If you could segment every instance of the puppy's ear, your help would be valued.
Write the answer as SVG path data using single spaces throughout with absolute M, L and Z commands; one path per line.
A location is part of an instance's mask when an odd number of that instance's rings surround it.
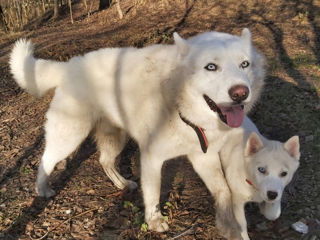
M 294 136 L 292 137 L 284 143 L 284 148 L 289 154 L 291 156 L 297 160 L 299 161 L 300 155 L 300 149 L 299 138 L 298 136 Z
M 249 29 L 248 28 L 244 28 L 242 31 L 241 38 L 248 43 L 251 44 L 251 33 Z
M 181 37 L 180 36 L 177 32 L 174 32 L 173 35 L 175 43 L 178 48 L 180 56 L 184 57 L 188 52 L 190 47 L 189 46 L 189 45 L 186 40 Z
M 246 144 L 245 151 L 244 153 L 246 157 L 248 157 L 260 151 L 264 146 L 259 136 L 254 132 L 252 132 L 249 137 Z

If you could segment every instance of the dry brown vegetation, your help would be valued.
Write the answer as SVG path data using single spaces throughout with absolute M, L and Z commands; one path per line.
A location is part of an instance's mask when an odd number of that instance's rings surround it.
M 301 163 L 296 179 L 284 196 L 282 216 L 275 222 L 268 221 L 259 215 L 256 206 L 249 206 L 248 211 L 249 232 L 252 239 L 319 239 L 320 199 L 320 105 L 319 101 L 320 75 L 320 2 L 313 0 L 248 1 L 222 0 L 213 1 L 205 0 L 165 0 L 149 1 L 121 0 L 120 5 L 124 15 L 120 21 L 116 5 L 98 12 L 98 1 L 87 0 L 86 4 L 82 1 L 75 1 L 72 7 L 74 23 L 71 25 L 68 7 L 62 8 L 60 17 L 54 21 L 50 15 L 43 15 L 24 23 L 21 32 L 0 33 L 0 233 L 0 239 L 34 239 L 43 237 L 49 239 L 221 239 L 214 225 L 214 201 L 201 181 L 185 158 L 176 159 L 167 163 L 163 170 L 163 181 L 161 193 L 161 206 L 169 221 L 170 231 L 166 233 L 147 232 L 143 230 L 143 205 L 140 189 L 132 193 L 118 191 L 105 175 L 99 164 L 94 142 L 89 137 L 78 151 L 67 159 L 66 170 L 60 166 L 53 174 L 52 183 L 58 195 L 47 200 L 36 197 L 34 186 L 36 172 L 44 146 L 43 124 L 52 93 L 41 99 L 36 99 L 24 92 L 14 83 L 8 68 L 8 55 L 15 40 L 21 37 L 30 38 L 36 45 L 36 56 L 64 61 L 73 56 L 103 47 L 144 46 L 156 43 L 164 44 L 172 42 L 172 33 L 176 31 L 186 38 L 202 31 L 215 30 L 238 34 L 247 26 L 252 32 L 255 45 L 267 56 L 268 68 L 266 86 L 260 101 L 250 115 L 265 136 L 282 141 L 295 134 L 300 135 L 302 152 Z M 132 140 L 119 157 L 120 169 L 124 176 L 139 182 L 139 150 Z M 299 220 L 309 223 L 309 235 L 302 236 L 291 229 L 291 224 Z

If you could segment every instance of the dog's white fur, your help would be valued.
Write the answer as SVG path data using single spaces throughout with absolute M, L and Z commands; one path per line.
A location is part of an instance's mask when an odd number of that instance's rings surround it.
M 243 240 L 248 240 L 249 238 L 247 231 L 247 224 L 245 216 L 244 207 L 247 202 L 258 202 L 259 204 L 261 213 L 269 220 L 275 220 L 280 216 L 281 210 L 281 199 L 284 188 L 291 181 L 292 177 L 299 165 L 300 152 L 299 151 L 299 140 L 298 136 L 293 136 L 284 144 L 277 141 L 272 141 L 265 138 L 261 135 L 252 121 L 247 117 L 245 117 L 242 127 L 237 129 L 232 130 L 233 134 L 229 134 L 227 142 L 222 148 L 220 154 L 222 164 L 229 187 L 232 193 L 233 209 L 235 217 L 241 229 L 241 236 Z M 275 194 L 271 199 L 268 196 L 268 192 Z
M 67 62 L 58 62 L 33 58 L 33 46 L 30 41 L 22 40 L 17 41 L 12 51 L 10 60 L 11 72 L 19 85 L 33 95 L 42 96 L 48 89 L 56 87 L 55 94 L 46 116 L 45 132 L 46 146 L 40 165 L 37 180 L 37 191 L 40 196 L 50 197 L 55 193 L 48 187 L 48 177 L 57 163 L 67 157 L 83 140 L 93 128 L 95 128 L 98 147 L 101 153 L 100 161 L 106 173 L 118 188 L 123 188 L 127 186 L 133 188 L 137 186 L 134 182 L 124 179 L 114 168 L 114 159 L 123 147 L 126 132 L 138 142 L 141 153 L 141 181 L 145 206 L 145 218 L 151 230 L 164 231 L 169 229 L 159 210 L 161 168 L 164 161 L 181 155 L 187 155 L 198 173 L 216 199 L 217 206 L 231 202 L 231 196 L 222 172 L 218 153 L 230 130 L 209 107 L 203 97 L 205 93 L 218 104 L 230 105 L 234 104 L 227 92 L 231 87 L 238 84 L 247 86 L 250 91 L 248 98 L 243 102 L 246 113 L 258 97 L 263 84 L 264 72 L 264 59 L 252 46 L 250 30 L 244 29 L 240 37 L 224 33 L 212 32 L 200 34 L 187 40 L 174 33 L 175 45 L 154 45 L 140 49 L 130 48 L 106 48 L 73 58 Z M 196 125 L 203 128 L 209 143 L 208 153 L 204 154 L 201 150 L 197 136 L 193 130 L 180 119 L 179 113 Z M 228 208 L 218 207 L 217 220 L 222 222 L 232 215 Z M 218 65 L 219 69 L 214 72 L 205 70 L 205 66 L 212 62 Z M 245 60 L 250 61 L 250 66 L 244 69 L 239 66 Z

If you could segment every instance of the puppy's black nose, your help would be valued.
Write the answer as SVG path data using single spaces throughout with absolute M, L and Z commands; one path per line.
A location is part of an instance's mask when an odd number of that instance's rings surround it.
M 249 94 L 249 90 L 247 86 L 241 85 L 236 85 L 232 87 L 231 87 L 228 92 L 229 95 L 232 100 L 237 103 L 240 103 L 246 99 L 248 99 L 247 98 Z
M 267 194 L 269 200 L 273 200 L 277 198 L 278 194 L 277 192 L 272 191 L 268 191 Z

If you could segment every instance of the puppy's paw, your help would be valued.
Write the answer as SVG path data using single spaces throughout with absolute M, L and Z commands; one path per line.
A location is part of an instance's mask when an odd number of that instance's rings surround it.
M 55 195 L 55 191 L 51 189 L 51 188 L 47 186 L 45 187 L 41 187 L 37 186 L 36 189 L 36 193 L 37 191 L 38 196 L 42 197 L 49 198 Z
M 160 215 L 151 219 L 147 220 L 148 225 L 148 229 L 153 231 L 160 232 L 164 232 L 168 230 L 169 228 L 169 227 L 163 216 L 160 213 Z
M 281 212 L 281 202 L 279 201 L 277 201 L 273 203 L 269 203 L 263 202 L 259 204 L 260 212 L 262 214 L 269 220 L 273 221 L 277 219 L 280 216 Z

